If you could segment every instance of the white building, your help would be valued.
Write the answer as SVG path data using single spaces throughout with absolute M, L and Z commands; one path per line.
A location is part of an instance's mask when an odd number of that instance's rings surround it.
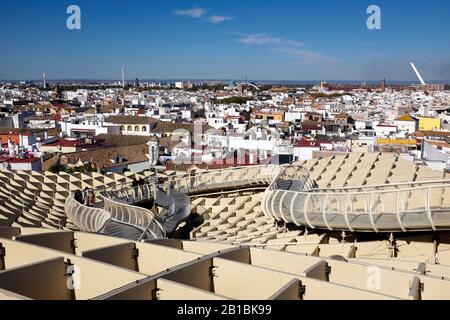
M 90 120 L 86 119 L 82 120 L 75 120 L 73 119 L 69 121 L 60 122 L 61 131 L 63 135 L 68 137 L 87 136 L 96 136 L 102 134 L 120 134 L 120 125 L 108 124 L 100 120 Z
M 330 142 L 311 141 L 305 140 L 303 140 L 294 145 L 294 161 L 307 160 L 309 160 L 313 158 L 313 153 L 316 151 L 332 151 L 333 149 L 333 144 Z
M 394 125 L 380 124 L 376 126 L 375 125 L 374 129 L 376 137 L 390 137 L 388 136 L 396 135 L 398 131 L 398 127 Z
M 405 115 L 401 117 L 394 120 L 393 124 L 398 127 L 398 131 L 402 133 L 408 134 L 412 134 L 418 130 L 419 123 L 418 119 L 415 118 L 409 115 Z

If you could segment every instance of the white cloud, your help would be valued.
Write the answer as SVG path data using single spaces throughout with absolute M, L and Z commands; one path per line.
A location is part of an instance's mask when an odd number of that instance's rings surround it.
M 266 33 L 262 33 L 258 34 L 255 34 L 245 35 L 238 39 L 236 40 L 239 42 L 249 45 L 286 45 L 290 46 L 299 47 L 303 46 L 303 43 L 298 41 L 292 40 L 288 40 L 278 37 L 274 37 Z
M 239 38 L 235 41 L 249 45 L 269 46 L 274 51 L 286 54 L 296 59 L 296 63 L 335 63 L 339 61 L 320 52 L 317 52 L 304 48 L 304 43 L 296 40 L 287 39 L 279 37 L 276 37 L 266 33 L 261 33 L 259 34 L 239 34 Z
M 173 12 L 174 15 L 185 16 L 195 18 L 200 18 L 204 16 L 206 14 L 207 10 L 203 8 L 194 8 L 190 9 L 182 10 L 177 10 Z
M 226 16 L 213 15 L 209 17 L 208 20 L 211 23 L 216 24 L 232 20 L 236 19 L 234 18 L 236 17 Z

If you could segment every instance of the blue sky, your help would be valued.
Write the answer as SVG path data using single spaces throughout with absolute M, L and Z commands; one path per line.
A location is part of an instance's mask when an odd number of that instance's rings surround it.
M 408 62 L 414 61 L 426 80 L 450 80 L 450 0 L 369 0 L 320 0 L 316 1 L 296 0 L 130 0 L 126 1 L 88 0 L 15 0 L 0 2 L 0 79 L 39 79 L 45 70 L 49 79 L 119 79 L 121 66 L 125 64 L 127 79 L 243 79 L 246 75 L 253 80 L 378 80 L 385 77 L 389 80 L 416 80 Z M 366 27 L 367 7 L 373 3 L 381 7 L 382 30 L 370 30 Z M 66 29 L 67 6 L 77 4 L 81 9 L 81 30 Z

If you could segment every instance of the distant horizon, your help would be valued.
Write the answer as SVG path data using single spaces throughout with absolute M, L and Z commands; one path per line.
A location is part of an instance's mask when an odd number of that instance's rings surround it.
M 162 83 L 185 82 L 203 83 L 210 82 L 229 82 L 233 81 L 238 82 L 251 82 L 265 84 L 277 84 L 281 83 L 292 84 L 314 84 L 324 82 L 332 84 L 380 84 L 383 79 L 375 80 L 331 80 L 327 79 L 315 80 L 295 80 L 273 79 L 231 79 L 197 78 L 199 79 L 191 78 L 151 78 L 147 79 L 134 78 L 125 80 L 128 84 L 133 83 L 138 79 L 139 82 L 158 82 Z M 121 82 L 121 79 L 81 78 L 62 78 L 60 79 L 46 79 L 46 83 L 77 82 Z M 44 79 L 0 79 L 0 83 L 12 83 L 25 82 L 42 83 Z M 420 81 L 408 80 L 390 80 L 386 79 L 386 84 L 403 84 L 420 85 Z M 426 80 L 427 85 L 438 84 L 450 85 L 450 80 Z

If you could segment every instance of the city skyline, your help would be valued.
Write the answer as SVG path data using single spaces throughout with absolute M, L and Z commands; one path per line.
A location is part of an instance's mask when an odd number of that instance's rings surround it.
M 50 1 L 35 2 L 22 0 L 2 5 L 0 24 L 5 32 L 3 43 L 8 50 L 1 51 L 0 80 L 40 80 L 44 71 L 49 79 L 120 80 L 120 68 L 125 65 L 127 79 L 195 79 L 219 80 L 248 78 L 257 81 L 311 81 L 330 80 L 353 81 L 375 81 L 385 78 L 395 81 L 418 81 L 409 63 L 414 60 L 426 81 L 445 81 L 450 79 L 450 44 L 441 38 L 450 28 L 445 16 L 450 6 L 447 0 L 428 3 L 417 1 L 376 1 L 381 10 L 381 30 L 369 30 L 366 25 L 368 5 L 376 4 L 368 1 L 350 1 L 338 4 L 327 0 L 318 3 L 283 1 L 246 2 L 176 1 L 133 1 L 129 3 L 116 3 L 76 1 L 81 10 L 81 30 L 70 30 L 66 28 L 68 2 L 54 3 Z

